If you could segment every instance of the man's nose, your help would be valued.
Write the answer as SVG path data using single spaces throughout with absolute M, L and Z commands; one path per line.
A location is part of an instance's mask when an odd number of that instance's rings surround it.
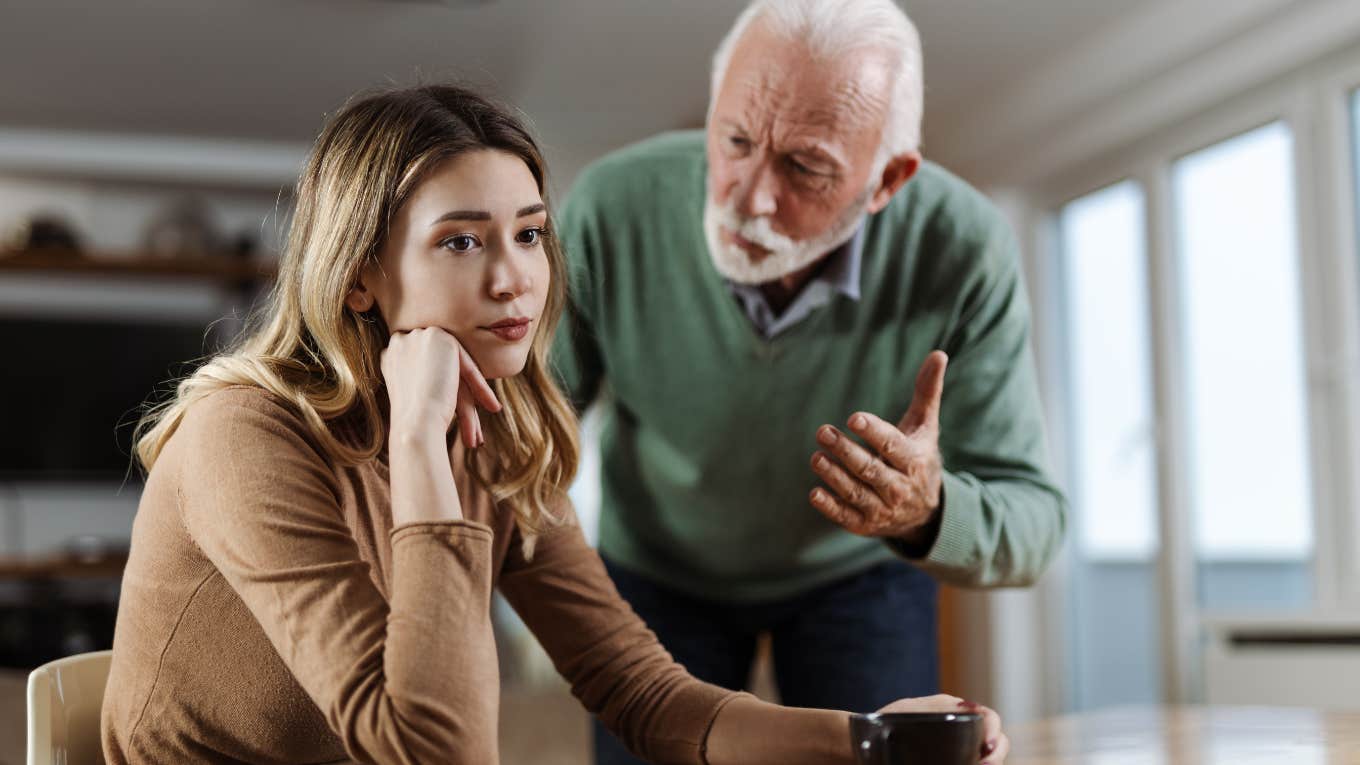
M 744 218 L 753 218 L 772 215 L 777 211 L 778 181 L 768 162 L 762 162 L 752 168 L 743 185 L 739 188 L 736 203 L 737 212 Z

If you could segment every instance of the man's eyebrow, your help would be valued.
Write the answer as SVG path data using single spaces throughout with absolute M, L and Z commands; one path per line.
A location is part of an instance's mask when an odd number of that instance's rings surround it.
M 845 161 L 833 151 L 821 146 L 813 144 L 801 144 L 789 148 L 787 154 L 803 159 L 803 160 L 821 164 L 828 164 L 839 169 L 845 167 Z
M 835 154 L 819 146 L 811 145 L 799 145 L 791 148 L 788 153 L 815 159 L 834 162 L 839 161 Z

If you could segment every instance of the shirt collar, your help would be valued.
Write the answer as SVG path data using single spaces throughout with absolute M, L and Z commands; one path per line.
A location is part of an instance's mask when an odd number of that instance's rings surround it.
M 827 266 L 816 279 L 824 281 L 840 293 L 856 301 L 860 299 L 860 281 L 862 265 L 864 227 L 862 223 L 850 239 L 832 252 Z

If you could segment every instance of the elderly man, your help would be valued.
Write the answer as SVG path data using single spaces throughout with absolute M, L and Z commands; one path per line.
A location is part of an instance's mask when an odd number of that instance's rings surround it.
M 701 679 L 738 689 L 746 683 L 759 633 L 770 634 L 777 684 L 785 704 L 870 711 L 895 698 L 936 692 L 936 581 L 979 587 L 1031 584 L 1049 562 L 1063 537 L 1066 502 L 1046 475 L 1042 421 L 1029 342 L 1029 315 L 1013 235 L 984 197 L 918 154 L 923 88 L 918 39 L 913 25 L 890 0 L 757 0 L 741 15 L 716 55 L 706 133 L 670 133 L 619 151 L 583 172 L 559 220 L 573 266 L 573 308 L 558 337 L 555 359 L 567 391 L 582 408 L 604 390 L 602 547 L 615 583 L 675 657 Z M 596 732 L 598 763 L 635 762 L 602 729 Z

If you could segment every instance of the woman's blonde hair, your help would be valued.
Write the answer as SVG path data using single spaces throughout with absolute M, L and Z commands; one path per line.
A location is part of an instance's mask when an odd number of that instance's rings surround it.
M 355 98 L 330 119 L 312 149 L 296 188 L 294 216 L 271 296 L 232 348 L 214 357 L 178 384 L 173 398 L 147 412 L 135 431 L 136 457 L 149 472 L 191 405 L 225 386 L 257 386 L 290 403 L 305 420 L 329 455 L 340 464 L 355 465 L 376 457 L 385 443 L 385 403 L 380 357 L 390 335 L 375 309 L 360 316 L 343 303 L 363 267 L 382 252 L 393 215 L 438 164 L 465 152 L 491 148 L 518 156 L 529 168 L 547 205 L 546 166 L 535 142 L 513 112 L 461 86 L 437 85 L 383 92 Z M 524 369 L 518 376 L 492 381 L 504 411 L 483 418 L 487 445 L 467 452 L 468 473 L 514 514 L 528 555 L 538 534 L 555 520 L 549 508 L 574 477 L 579 455 L 576 415 L 551 378 L 548 357 L 554 329 L 565 304 L 566 265 L 558 239 L 550 234 L 542 240 L 550 264 L 551 282 L 545 308 Z

